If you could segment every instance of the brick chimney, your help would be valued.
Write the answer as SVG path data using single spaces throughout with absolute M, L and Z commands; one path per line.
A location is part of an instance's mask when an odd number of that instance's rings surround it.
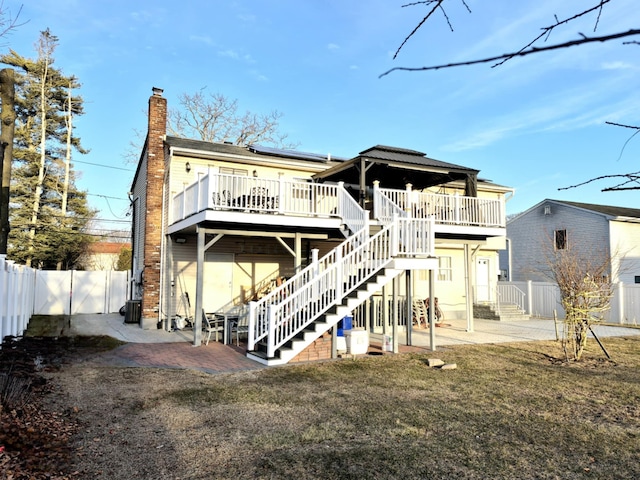
M 154 328 L 159 320 L 160 282 L 161 249 L 163 232 L 162 231 L 162 199 L 165 164 L 164 153 L 164 140 L 166 133 L 167 109 L 167 100 L 162 96 L 163 90 L 154 86 L 152 95 L 149 100 L 147 146 L 146 201 L 146 214 L 144 242 L 144 263 L 142 309 L 141 315 L 143 328 Z

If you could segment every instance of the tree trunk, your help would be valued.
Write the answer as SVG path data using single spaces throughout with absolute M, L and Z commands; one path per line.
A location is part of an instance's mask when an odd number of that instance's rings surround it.
M 0 70 L 0 101 L 2 105 L 0 115 L 1 124 L 0 139 L 0 165 L 1 179 L 0 202 L 0 255 L 7 253 L 9 230 L 10 232 L 9 215 L 10 187 L 15 122 L 15 84 L 14 71 L 8 68 Z
M 67 102 L 67 111 L 65 117 L 65 122 L 67 131 L 66 134 L 66 145 L 65 168 L 65 174 L 64 178 L 62 199 L 61 206 L 61 211 L 62 221 L 64 221 L 66 217 L 70 169 L 71 150 L 72 128 L 72 104 L 71 83 L 70 81 L 69 86 Z M 57 270 L 62 270 L 63 262 L 59 260 L 56 267 Z

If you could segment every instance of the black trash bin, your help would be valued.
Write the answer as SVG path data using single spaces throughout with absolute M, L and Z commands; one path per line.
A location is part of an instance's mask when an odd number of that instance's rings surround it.
M 125 323 L 135 323 L 139 324 L 141 319 L 141 300 L 130 300 L 126 302 L 125 319 Z

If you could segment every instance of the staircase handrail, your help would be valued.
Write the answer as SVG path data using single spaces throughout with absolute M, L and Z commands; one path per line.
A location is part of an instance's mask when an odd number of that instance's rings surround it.
M 499 283 L 496 288 L 497 298 L 496 307 L 499 314 L 501 305 L 516 305 L 523 314 L 525 311 L 524 301 L 526 296 L 525 292 L 513 285 L 505 285 Z
M 395 218 L 393 222 L 371 237 L 364 238 L 361 231 L 349 238 L 360 237 L 349 249 L 337 247 L 320 261 L 313 261 L 305 273 L 303 282 L 291 282 L 298 287 L 289 289 L 286 296 L 275 301 L 258 305 L 258 301 L 250 303 L 250 323 L 260 327 L 259 331 L 254 329 L 255 338 L 249 340 L 249 349 L 253 348 L 258 340 L 267 337 L 267 357 L 273 357 L 276 350 L 298 334 L 332 307 L 391 262 L 394 257 L 406 255 L 433 255 L 433 219 L 426 219 Z
M 409 216 L 401 206 L 404 202 L 405 192 L 400 190 L 380 189 L 378 181 L 374 181 L 373 191 L 374 201 L 374 217 L 385 224 L 389 224 L 393 220 L 394 216 L 401 217 Z
M 249 302 L 249 321 L 248 350 L 253 350 L 256 343 L 265 337 L 268 332 L 266 320 L 266 314 L 268 306 L 290 296 L 310 281 L 315 274 L 317 269 L 327 269 L 329 265 L 335 263 L 338 255 L 343 257 L 358 246 L 363 244 L 369 236 L 368 212 L 362 209 L 344 187 L 343 182 L 338 183 L 338 203 L 339 213 L 347 228 L 354 233 L 320 259 L 313 262 L 268 294 L 256 302 Z

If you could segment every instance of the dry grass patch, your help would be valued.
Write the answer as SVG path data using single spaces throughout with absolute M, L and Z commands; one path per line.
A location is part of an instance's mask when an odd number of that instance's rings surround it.
M 229 479 L 262 478 L 384 479 L 453 478 L 624 479 L 640 477 L 640 339 L 608 338 L 605 344 L 614 361 L 607 361 L 597 345 L 590 344 L 581 364 L 562 364 L 555 360 L 563 355 L 558 343 L 544 342 L 450 347 L 437 353 L 362 357 L 356 359 L 290 366 L 235 374 L 212 376 L 193 371 L 110 368 L 79 363 L 53 375 L 61 388 L 49 400 L 53 405 L 64 403 L 77 408 L 82 427 L 76 446 L 75 466 L 84 478 L 136 478 Z M 444 371 L 427 367 L 426 360 L 434 355 L 459 366 L 457 370 Z

